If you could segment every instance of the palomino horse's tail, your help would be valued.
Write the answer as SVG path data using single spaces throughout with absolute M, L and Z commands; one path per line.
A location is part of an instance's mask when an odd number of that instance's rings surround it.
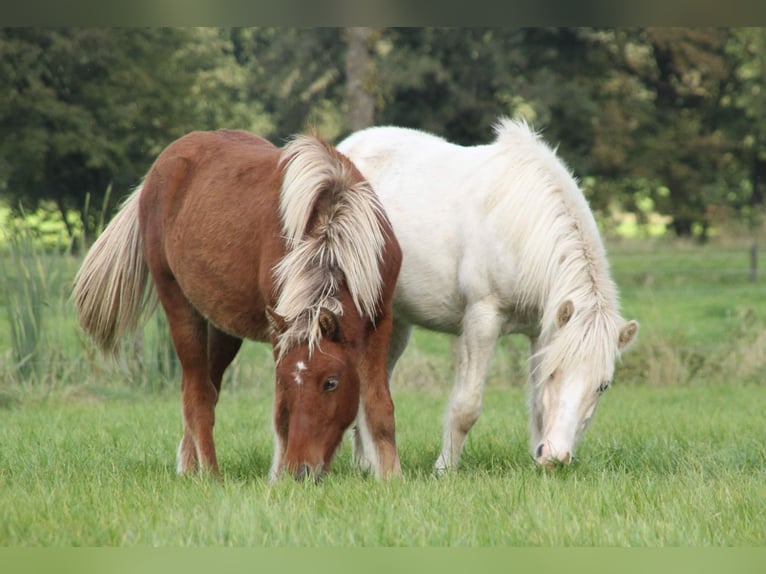
M 72 297 L 76 305 L 79 323 L 105 354 L 115 356 L 119 355 L 119 343 L 122 336 L 137 329 L 142 323 L 144 318 L 157 304 L 156 291 L 150 287 L 148 267 L 143 259 L 139 229 L 138 210 L 141 186 L 126 200 L 117 214 L 89 250 L 75 278 Z

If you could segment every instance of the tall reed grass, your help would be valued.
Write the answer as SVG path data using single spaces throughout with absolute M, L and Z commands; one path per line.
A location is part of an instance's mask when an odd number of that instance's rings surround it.
M 100 355 L 76 323 L 74 305 L 70 298 L 73 279 L 82 258 L 73 252 L 85 252 L 85 245 L 73 243 L 52 246 L 41 240 L 38 230 L 23 219 L 17 219 L 2 230 L 4 248 L 1 252 L 0 294 L 7 330 L 0 328 L 0 373 L 5 384 L 4 396 L 30 386 L 53 388 L 80 386 L 85 382 L 104 385 L 123 384 L 133 387 L 161 389 L 179 375 L 178 361 L 174 352 L 164 313 L 159 309 L 151 320 L 131 338 L 123 342 L 126 360 L 119 364 L 112 364 Z M 103 230 L 106 219 L 104 213 L 109 195 L 108 191 L 96 229 L 98 234 Z
M 57 304 L 51 296 L 57 291 L 61 284 L 62 275 L 60 266 L 43 252 L 29 228 L 21 226 L 6 232 L 6 244 L 8 248 L 8 257 L 1 281 L 11 345 L 12 369 L 21 380 L 28 380 L 36 376 L 40 362 L 44 329 L 44 323 L 52 305 Z
M 612 259 L 623 297 L 624 315 L 642 322 L 637 345 L 624 355 L 616 373 L 616 383 L 668 386 L 735 382 L 763 384 L 766 367 L 766 307 L 761 284 L 750 283 L 745 259 L 737 260 L 729 246 L 679 247 L 673 244 L 652 250 L 612 250 Z M 72 282 L 85 250 L 75 254 L 64 246 L 52 250 L 39 241 L 33 229 L 15 226 L 4 231 L 6 246 L 0 253 L 0 395 L 12 398 L 32 386 L 42 393 L 58 390 L 73 392 L 78 388 L 162 390 L 179 387 L 180 369 L 161 307 L 134 337 L 124 341 L 123 360 L 117 365 L 100 356 L 96 348 L 79 327 L 70 297 Z M 394 374 L 393 385 L 447 394 L 453 382 L 455 338 L 418 329 Z M 529 345 L 525 337 L 514 335 L 498 341 L 487 384 L 491 387 L 522 386 L 526 380 Z M 226 375 L 226 387 L 273 384 L 273 361 L 269 345 L 246 343 Z M 648 272 L 653 276 L 650 283 L 642 279 Z

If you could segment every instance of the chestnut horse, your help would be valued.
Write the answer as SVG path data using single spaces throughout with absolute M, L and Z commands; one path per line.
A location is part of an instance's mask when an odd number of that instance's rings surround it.
M 126 202 L 89 251 L 77 275 L 73 293 L 80 324 L 106 354 L 118 354 L 120 337 L 137 328 L 160 299 L 182 368 L 183 436 L 178 451 L 178 473 L 198 469 L 220 476 L 213 437 L 214 415 L 224 371 L 234 358 L 244 338 L 272 342 L 276 375 L 274 412 L 275 450 L 270 476 L 273 480 L 286 469 L 297 478 L 319 475 L 327 469 L 346 429 L 357 419 L 357 433 L 370 449 L 373 469 L 380 478 L 402 473 L 395 443 L 393 406 L 386 381 L 386 359 L 392 324 L 392 296 L 401 261 L 400 248 L 377 197 L 351 161 L 314 135 L 296 136 L 283 149 L 244 131 L 193 132 L 170 144 L 157 158 L 141 185 Z

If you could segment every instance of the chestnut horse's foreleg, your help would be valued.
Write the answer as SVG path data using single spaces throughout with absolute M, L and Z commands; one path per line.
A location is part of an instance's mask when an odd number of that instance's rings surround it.
M 364 446 L 365 456 L 373 467 L 378 478 L 401 475 L 401 467 L 395 440 L 395 424 L 394 407 L 388 384 L 388 373 L 387 368 L 388 352 L 393 322 L 390 316 L 379 320 L 369 338 L 361 364 L 360 408 L 357 417 L 357 431 Z
M 278 479 L 283 466 L 283 459 L 287 444 L 288 434 L 288 414 L 286 398 L 283 385 L 276 385 L 274 407 L 273 419 L 275 438 L 275 446 L 272 465 L 269 474 L 269 479 L 273 482 Z
M 363 407 L 359 413 L 357 423 L 353 430 L 353 438 L 352 447 L 354 464 L 366 471 L 377 467 L 377 458 L 373 442 L 366 424 L 366 417 Z M 411 324 L 394 320 L 392 332 L 389 341 L 389 348 L 386 361 L 387 383 L 390 390 L 393 372 L 396 364 L 408 345 L 412 330 Z
M 501 332 L 502 318 L 492 304 L 480 302 L 467 307 L 463 320 L 463 330 L 459 340 L 458 359 L 454 383 L 446 418 L 441 453 L 435 464 L 436 472 L 442 472 L 456 468 L 467 435 L 479 416 L 482 404 L 485 381 L 489 367 L 494 346 Z
M 167 317 L 173 341 L 182 369 L 182 394 L 184 429 L 184 434 L 178 449 L 178 473 L 185 473 L 198 467 L 202 470 L 218 476 L 219 472 L 213 437 L 214 415 L 218 392 L 210 378 L 208 366 L 207 329 L 207 322 L 188 301 L 174 279 L 161 276 L 154 279 L 159 297 Z

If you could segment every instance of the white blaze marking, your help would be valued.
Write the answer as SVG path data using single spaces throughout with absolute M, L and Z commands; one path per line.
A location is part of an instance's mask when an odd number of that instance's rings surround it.
M 296 385 L 302 385 L 303 381 L 301 375 L 301 373 L 307 369 L 306 364 L 302 361 L 296 362 L 296 369 L 293 374 Z

